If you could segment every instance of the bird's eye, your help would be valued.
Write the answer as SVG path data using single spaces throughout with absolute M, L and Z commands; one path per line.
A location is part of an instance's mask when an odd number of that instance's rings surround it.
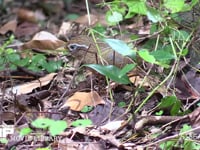
M 74 44 L 70 44 L 68 47 L 71 52 L 75 51 L 75 49 L 76 51 L 78 46 Z

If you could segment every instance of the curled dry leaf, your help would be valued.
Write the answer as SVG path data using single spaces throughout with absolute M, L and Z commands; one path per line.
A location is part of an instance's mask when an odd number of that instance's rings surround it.
M 49 74 L 36 80 L 32 81 L 31 82 L 19 85 L 17 85 L 17 86 L 6 89 L 7 94 L 9 92 L 11 92 L 17 95 L 26 94 L 32 92 L 32 90 L 37 88 L 40 87 L 47 85 L 53 78 L 57 73 L 53 73 Z
M 0 34 L 4 35 L 5 34 L 10 31 L 14 33 L 15 33 L 15 32 L 17 25 L 17 21 L 16 20 L 12 20 L 3 25 L 0 29 Z
M 92 91 L 90 92 L 77 92 L 68 99 L 61 108 L 63 108 L 69 106 L 71 110 L 78 111 L 82 110 L 84 107 L 85 106 L 95 106 L 99 104 L 105 104 L 105 102 L 99 95 L 96 91 Z
M 58 39 L 57 37 L 50 33 L 45 31 L 40 31 L 42 32 L 37 33 L 33 38 L 32 40 L 22 45 L 21 48 L 22 50 L 26 49 L 30 49 L 47 50 L 55 50 L 59 48 L 63 47 L 67 44 L 65 42 Z

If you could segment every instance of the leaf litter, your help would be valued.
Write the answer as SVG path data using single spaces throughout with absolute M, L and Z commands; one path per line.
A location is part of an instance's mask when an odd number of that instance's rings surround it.
M 131 84 L 125 85 L 108 83 L 104 76 L 85 68 L 80 68 L 81 62 L 75 63 L 71 63 L 75 58 L 66 56 L 66 54 L 55 53 L 60 49 L 67 51 L 66 42 L 71 37 L 76 36 L 84 32 L 88 25 L 88 17 L 84 11 L 77 9 L 80 16 L 73 21 L 65 21 L 64 17 L 65 13 L 59 11 L 67 6 L 65 3 L 53 2 L 29 2 L 27 9 L 17 8 L 10 12 L 17 19 L 10 20 L 8 19 L 1 23 L 0 29 L 1 39 L 7 38 L 7 33 L 13 33 L 23 45 L 12 47 L 20 53 L 28 49 L 28 53 L 22 57 L 28 57 L 29 53 L 42 53 L 47 58 L 47 62 L 52 59 L 57 59 L 62 60 L 64 65 L 55 71 L 56 73 L 50 73 L 40 66 L 42 74 L 35 73 L 31 73 L 19 66 L 14 70 L 6 68 L 0 72 L 1 88 L 0 123 L 0 127 L 7 125 L 9 127 L 14 126 L 14 131 L 6 135 L 7 143 L 3 144 L 0 136 L 0 146 L 6 149 L 17 148 L 34 149 L 48 147 L 54 149 L 143 149 L 148 146 L 158 148 L 159 141 L 163 142 L 170 138 L 177 137 L 179 133 L 176 129 L 180 130 L 185 122 L 193 127 L 190 131 L 186 131 L 186 135 L 192 134 L 190 137 L 196 140 L 200 140 L 198 134 L 200 130 L 199 105 L 199 70 L 198 65 L 188 69 L 189 65 L 183 60 L 183 65 L 175 78 L 170 80 L 164 85 L 159 87 L 146 104 L 142 108 L 139 113 L 133 113 L 140 104 L 142 99 L 145 99 L 154 87 L 158 85 L 163 80 L 159 77 L 149 72 L 160 72 L 159 67 L 149 67 L 147 62 L 142 62 L 142 65 L 130 71 L 127 77 Z M 38 118 L 46 118 L 65 121 L 70 126 L 56 136 L 52 136 L 51 131 L 55 131 L 59 123 L 49 130 L 42 130 L 38 128 L 34 128 L 30 124 Z M 140 19 L 136 25 L 135 21 L 128 25 L 121 25 L 122 29 L 128 29 L 143 39 L 136 42 L 136 46 L 150 38 L 150 24 L 145 24 L 144 20 Z M 165 101 L 165 107 L 160 110 L 159 103 L 163 102 L 163 98 L 169 97 L 174 94 L 175 94 L 182 104 L 178 108 L 177 112 L 174 116 L 170 115 L 170 110 L 173 106 Z M 91 14 L 92 23 L 89 25 L 94 26 L 100 23 L 109 28 L 105 21 L 104 14 L 98 13 L 94 10 L 94 14 Z M 17 140 L 11 137 L 20 137 L 19 130 L 30 128 L 32 132 L 24 136 L 23 139 Z M 87 106 L 92 106 L 92 109 L 85 112 L 80 111 Z M 78 7 L 84 2 L 73 3 L 72 7 Z M 168 99 L 174 106 L 178 102 L 173 99 Z M 10 8 L 14 8 L 15 4 L 23 5 L 19 2 L 13 2 Z M 84 126 L 89 119 L 93 123 L 84 128 Z M 124 107 L 117 106 L 121 102 L 126 102 Z M 73 9 L 68 8 L 65 10 L 73 13 Z M 162 113 L 162 116 L 155 116 L 160 113 Z M 98 0 L 92 2 L 93 6 Z M 112 29 L 105 32 L 113 32 Z M 30 138 L 36 138 L 30 142 Z M 133 95 L 138 92 L 140 95 Z M 39 133 L 42 136 L 35 136 Z M 18 13 L 15 16 L 16 9 Z M 72 126 L 76 123 L 78 126 Z M 55 5 L 55 9 L 51 8 Z

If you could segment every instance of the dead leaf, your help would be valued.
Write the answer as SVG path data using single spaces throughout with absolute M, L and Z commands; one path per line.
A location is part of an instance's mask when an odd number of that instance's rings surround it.
M 17 15 L 20 20 L 31 22 L 36 22 L 37 21 L 35 15 L 36 14 L 32 11 L 26 9 L 22 9 L 22 8 L 18 10 Z
M 34 22 L 45 20 L 45 18 L 44 14 L 40 11 L 34 11 L 36 12 L 25 9 L 22 8 L 18 10 L 17 15 L 19 19 L 25 21 L 29 22 L 33 22 L 36 23 Z
M 22 45 L 21 48 L 22 50 L 27 49 L 31 49 L 48 50 L 55 50 L 59 48 L 63 47 L 67 44 L 65 42 L 60 40 L 54 35 L 50 33 L 45 31 L 40 31 L 42 32 L 37 33 L 33 38 L 32 40 Z
M 17 21 L 16 20 L 12 20 L 3 25 L 0 29 L 0 34 L 4 35 L 5 34 L 10 31 L 13 33 L 15 33 L 15 32 L 17 25 Z
M 132 76 L 128 79 L 132 82 L 130 83 L 133 83 L 136 87 L 141 85 L 143 81 L 143 78 L 139 76 Z M 151 85 L 147 82 L 144 82 L 143 85 L 144 87 L 148 87 Z
M 28 22 L 23 22 L 23 23 L 17 26 L 16 31 L 15 33 L 16 37 L 21 38 L 19 37 L 23 37 L 26 36 L 24 37 L 31 36 L 39 31 L 39 26 L 37 24 Z
M 61 108 L 63 108 L 69 106 L 71 110 L 78 111 L 82 110 L 84 107 L 85 106 L 95 106 L 99 104 L 105 104 L 104 100 L 102 99 L 96 91 L 92 91 L 90 92 L 77 92 L 67 100 Z
M 119 129 L 123 124 L 124 123 L 126 122 L 121 120 L 119 121 L 112 121 L 102 126 L 99 127 L 103 130 L 111 131 L 115 131 Z
M 38 80 L 31 81 L 30 83 L 26 83 L 21 85 L 17 85 L 17 86 L 6 89 L 6 93 L 12 92 L 13 93 L 17 95 L 26 94 L 32 92 L 32 90 L 37 88 L 40 87 L 47 85 L 53 78 L 57 73 L 53 73 L 49 74 L 43 77 L 38 79 Z

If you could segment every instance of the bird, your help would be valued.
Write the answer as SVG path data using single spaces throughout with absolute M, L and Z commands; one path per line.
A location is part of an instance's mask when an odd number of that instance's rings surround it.
M 132 63 L 131 59 L 116 52 L 107 44 L 102 40 L 103 41 L 99 40 L 98 39 L 96 43 L 93 38 L 86 35 L 80 35 L 78 36 L 72 37 L 67 43 L 67 48 L 70 54 L 76 58 L 82 60 L 83 62 L 81 63 L 86 64 L 93 64 L 110 65 L 114 65 L 120 68 L 121 68 L 127 64 Z M 99 50 L 98 48 L 99 46 Z

